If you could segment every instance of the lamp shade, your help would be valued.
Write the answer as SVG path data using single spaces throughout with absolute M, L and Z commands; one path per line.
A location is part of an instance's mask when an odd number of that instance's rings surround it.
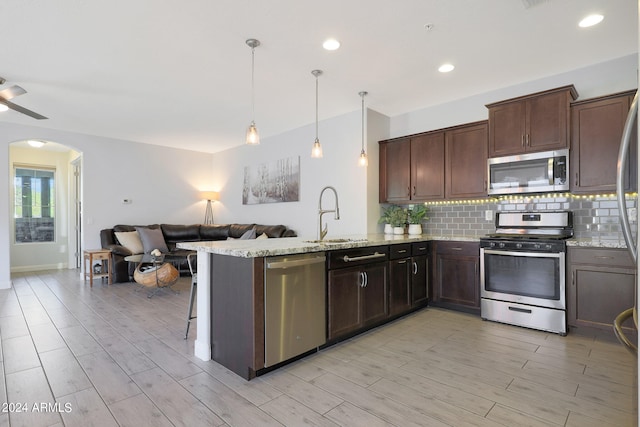
M 212 201 L 218 201 L 219 199 L 219 192 L 213 191 L 204 191 L 200 192 L 200 199 Z

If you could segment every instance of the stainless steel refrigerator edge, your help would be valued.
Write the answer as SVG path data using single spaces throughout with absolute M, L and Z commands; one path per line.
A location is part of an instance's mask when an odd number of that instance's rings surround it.
M 636 92 L 624 127 L 622 139 L 620 146 L 617 166 L 616 189 L 617 201 L 621 227 L 627 248 L 637 268 L 637 247 L 638 243 L 634 241 L 629 220 L 625 199 L 623 181 L 624 169 L 626 165 L 626 158 L 629 152 L 629 146 L 634 127 L 637 126 L 638 106 L 638 93 Z M 638 324 L 637 309 L 637 301 L 634 301 L 634 306 L 624 311 L 617 316 L 614 322 L 614 331 L 617 337 L 622 344 L 633 353 L 637 355 L 637 346 L 629 339 L 625 335 L 622 329 L 622 325 L 628 318 L 633 318 L 636 328 Z M 637 274 L 636 277 L 636 300 L 638 297 L 638 293 Z
M 266 258 L 265 267 L 265 367 L 272 366 L 323 345 L 326 341 L 326 322 L 325 257 L 324 253 L 312 253 L 314 254 L 292 255 Z

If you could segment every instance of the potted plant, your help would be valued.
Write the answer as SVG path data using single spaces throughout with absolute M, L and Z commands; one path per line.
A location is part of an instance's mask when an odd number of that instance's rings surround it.
M 414 235 L 422 234 L 422 227 L 421 222 L 426 219 L 427 209 L 425 205 L 419 204 L 420 205 L 415 205 L 410 209 L 408 211 L 409 234 Z
M 403 208 L 397 205 L 393 210 L 390 215 L 390 222 L 393 229 L 393 234 L 399 235 L 404 234 L 404 228 L 407 221 L 407 209 Z
M 392 223 L 394 215 L 397 210 L 402 209 L 396 205 L 391 205 L 388 207 L 382 209 L 382 214 L 378 222 L 381 224 L 385 224 L 384 229 L 384 234 L 393 234 L 393 227 Z

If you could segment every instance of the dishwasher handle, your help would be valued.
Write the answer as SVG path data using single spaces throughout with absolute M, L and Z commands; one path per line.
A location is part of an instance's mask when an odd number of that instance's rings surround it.
M 325 256 L 318 256 L 318 257 L 299 259 L 295 259 L 284 261 L 275 261 L 267 262 L 266 267 L 268 269 L 284 269 L 293 267 L 297 267 L 316 264 L 325 262 Z
M 344 262 L 350 262 L 366 260 L 379 258 L 384 257 L 386 257 L 386 254 L 382 253 L 375 252 L 374 254 L 361 256 L 351 257 L 347 255 L 344 256 L 343 259 Z

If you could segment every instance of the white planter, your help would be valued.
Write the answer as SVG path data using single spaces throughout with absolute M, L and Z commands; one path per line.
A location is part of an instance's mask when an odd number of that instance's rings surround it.
M 411 235 L 418 235 L 422 234 L 422 228 L 421 224 L 409 224 L 408 233 Z
M 398 235 L 403 235 L 404 233 L 404 227 L 393 227 L 393 234 Z
M 387 222 L 384 226 L 384 234 L 393 234 L 393 227 L 388 223 Z

